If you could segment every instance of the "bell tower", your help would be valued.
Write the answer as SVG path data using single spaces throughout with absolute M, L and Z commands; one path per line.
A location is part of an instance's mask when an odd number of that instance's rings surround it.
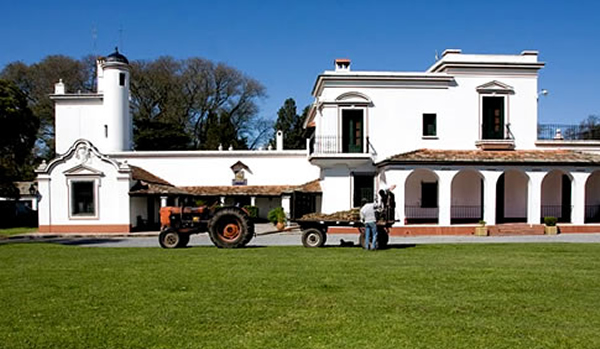
M 132 149 L 132 120 L 129 103 L 130 91 L 130 72 L 128 59 L 115 48 L 115 52 L 103 58 L 99 58 L 97 66 L 98 70 L 97 83 L 98 93 L 103 95 L 103 118 L 106 122 L 103 126 L 103 130 L 106 141 L 104 151 L 111 152 L 127 151 Z

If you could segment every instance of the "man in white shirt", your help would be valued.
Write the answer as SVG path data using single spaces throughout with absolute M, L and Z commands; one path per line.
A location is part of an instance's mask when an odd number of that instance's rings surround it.
M 367 199 L 363 198 L 361 202 L 362 206 L 360 212 L 360 216 L 361 220 L 365 225 L 365 244 L 364 248 L 368 250 L 376 250 L 376 244 L 377 238 L 376 213 L 377 205 L 374 203 L 368 203 Z

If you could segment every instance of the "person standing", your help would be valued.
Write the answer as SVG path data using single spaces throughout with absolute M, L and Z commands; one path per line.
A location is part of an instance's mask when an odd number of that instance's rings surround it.
M 367 199 L 363 198 L 361 202 L 362 206 L 360 212 L 360 216 L 361 220 L 365 225 L 365 244 L 364 248 L 368 250 L 375 250 L 376 248 L 377 235 L 376 216 L 376 208 L 377 208 L 375 203 L 369 203 Z

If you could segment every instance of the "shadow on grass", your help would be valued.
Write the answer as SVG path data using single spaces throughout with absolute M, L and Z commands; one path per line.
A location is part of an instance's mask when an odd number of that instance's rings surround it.
M 340 241 L 339 245 L 327 245 L 323 247 L 330 248 L 361 248 L 363 247 L 359 245 L 361 244 L 356 243 L 353 241 L 346 241 L 342 239 L 340 239 Z M 379 250 L 400 249 L 411 248 L 416 247 L 416 244 L 402 244 L 397 243 L 393 244 L 389 244 L 382 248 L 377 249 Z
M 4 240 L 0 240 L 0 245 L 16 244 L 21 243 L 46 243 L 66 245 L 72 245 L 76 246 L 81 245 L 89 245 L 109 243 L 116 243 L 122 241 L 122 239 L 108 238 L 18 238 L 16 239 Z

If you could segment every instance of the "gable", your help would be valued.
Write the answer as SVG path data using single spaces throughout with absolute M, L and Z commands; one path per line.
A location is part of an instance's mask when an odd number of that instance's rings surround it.
M 477 92 L 482 93 L 491 93 L 508 94 L 512 94 L 514 93 L 514 89 L 512 86 L 508 85 L 496 80 L 494 80 L 479 86 L 476 88 Z
M 62 172 L 67 176 L 104 176 L 104 173 L 100 171 L 90 167 L 83 164 L 81 164 Z

